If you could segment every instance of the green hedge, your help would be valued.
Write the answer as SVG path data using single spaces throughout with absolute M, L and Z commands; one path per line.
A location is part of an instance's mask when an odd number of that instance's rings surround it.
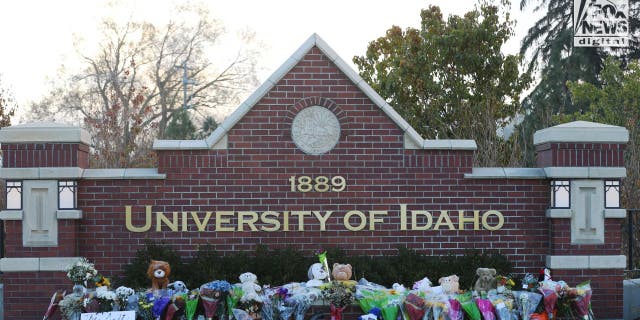
M 238 277 L 242 272 L 251 272 L 256 274 L 260 283 L 276 285 L 307 281 L 307 271 L 310 265 L 318 261 L 316 256 L 306 256 L 301 252 L 291 248 L 273 249 L 263 246 L 258 246 L 255 252 L 241 252 L 223 255 L 217 252 L 210 246 L 201 247 L 194 258 L 184 262 L 172 247 L 166 244 L 147 241 L 145 248 L 138 251 L 131 263 L 123 267 L 125 277 L 116 281 L 120 284 L 135 288 L 143 288 L 150 287 L 150 280 L 145 275 L 150 259 L 168 261 L 172 269 L 170 280 L 183 280 L 190 289 L 213 280 L 226 280 L 233 284 L 239 282 Z M 471 289 L 476 278 L 475 272 L 478 267 L 495 268 L 499 274 L 510 275 L 512 267 L 506 256 L 494 252 L 475 250 L 466 251 L 463 255 L 431 256 L 422 255 L 411 249 L 399 248 L 396 256 L 353 256 L 338 248 L 331 248 L 326 251 L 330 266 L 335 262 L 353 265 L 353 279 L 365 278 L 370 281 L 390 287 L 394 283 L 400 283 L 410 288 L 414 282 L 426 276 L 436 285 L 439 278 L 453 274 L 460 276 L 460 289 Z

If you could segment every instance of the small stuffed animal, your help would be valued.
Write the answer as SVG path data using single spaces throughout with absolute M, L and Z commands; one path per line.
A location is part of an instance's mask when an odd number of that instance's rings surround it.
M 261 291 L 261 287 L 257 283 L 257 276 L 252 273 L 248 272 L 240 275 L 239 278 L 241 282 L 241 287 L 243 292 L 243 296 L 241 297 L 241 301 L 244 302 L 255 300 L 258 300 L 258 296 L 257 291 Z
M 431 288 L 432 283 L 427 277 L 424 278 L 414 283 L 413 287 L 411 288 L 414 290 L 418 290 L 424 292 L 428 291 L 428 288 Z
M 174 294 L 186 294 L 189 292 L 187 288 L 185 283 L 182 281 L 175 281 L 167 285 L 168 288 L 174 290 Z
M 492 289 L 496 289 L 497 285 L 496 274 L 496 270 L 492 268 L 477 268 L 476 272 L 479 278 L 477 280 L 474 287 L 474 291 L 478 293 L 487 292 Z
M 456 275 L 451 275 L 447 277 L 443 277 L 439 279 L 439 284 L 441 285 L 443 292 L 447 294 L 451 294 L 458 293 L 459 291 L 459 277 Z
M 352 266 L 349 264 L 344 264 L 334 263 L 332 271 L 332 275 L 335 280 L 349 280 L 352 276 Z
M 166 261 L 151 260 L 147 271 L 147 275 L 152 281 L 152 290 L 166 289 L 169 283 L 169 277 L 171 270 L 169 263 L 165 262 Z
M 306 284 L 307 287 L 318 287 L 323 284 L 328 276 L 328 272 L 326 271 L 321 263 L 314 263 L 309 267 L 308 274 L 309 281 Z

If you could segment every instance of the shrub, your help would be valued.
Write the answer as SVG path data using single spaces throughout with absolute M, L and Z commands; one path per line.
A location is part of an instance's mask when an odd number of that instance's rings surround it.
M 189 288 L 196 288 L 205 283 L 214 280 L 225 280 L 237 284 L 240 273 L 251 272 L 257 275 L 260 284 L 278 285 L 293 282 L 307 282 L 307 271 L 310 265 L 318 261 L 317 256 L 304 256 L 303 253 L 292 248 L 281 248 L 273 249 L 260 245 L 251 253 L 243 252 L 221 255 L 210 246 L 201 247 L 193 259 L 185 263 L 181 261 L 179 255 L 170 247 L 165 244 L 148 241 L 145 248 L 137 252 L 136 257 L 129 265 L 124 266 L 125 277 L 124 284 L 136 288 L 150 287 L 150 281 L 146 276 L 146 270 L 150 259 L 169 261 L 172 268 L 171 280 L 183 280 Z M 427 256 L 406 248 L 399 248 L 396 256 L 349 256 L 340 248 L 327 248 L 327 255 L 330 266 L 335 262 L 352 264 L 354 279 L 365 278 L 369 281 L 389 287 L 394 283 L 400 283 L 410 288 L 414 282 L 428 276 L 436 286 L 439 278 L 455 274 L 460 277 L 460 289 L 471 289 L 476 279 L 476 268 L 481 267 L 495 268 L 499 274 L 510 274 L 512 269 L 507 257 L 496 252 L 473 250 L 466 251 L 463 255 Z

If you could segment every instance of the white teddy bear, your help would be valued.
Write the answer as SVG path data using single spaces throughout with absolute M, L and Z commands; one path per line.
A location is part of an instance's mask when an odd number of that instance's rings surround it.
M 328 276 L 328 274 L 321 263 L 315 263 L 310 266 L 308 273 L 308 278 L 310 279 L 306 284 L 307 287 L 319 287 L 324 283 Z
M 258 300 L 258 296 L 257 292 L 261 291 L 261 287 L 257 283 L 257 276 L 252 273 L 248 272 L 240 275 L 239 278 L 241 282 L 241 286 L 243 293 L 242 299 L 240 300 L 244 302 L 254 300 Z

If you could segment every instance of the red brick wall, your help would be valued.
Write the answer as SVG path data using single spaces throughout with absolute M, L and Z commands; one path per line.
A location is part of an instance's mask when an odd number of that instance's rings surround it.
M 4 294 L 4 319 L 10 320 L 11 319 L 19 320 L 30 319 L 42 319 L 53 294 L 57 290 L 62 289 L 71 292 L 72 287 L 64 272 L 14 272 L 3 274 Z
M 2 163 L 2 167 L 7 168 L 47 167 L 73 167 L 88 168 L 88 156 L 89 148 L 87 145 L 76 143 L 33 143 L 25 144 L 3 143 L 1 147 L 3 152 Z
M 622 226 L 623 219 L 617 219 L 607 218 L 605 222 L 604 244 L 597 245 L 577 244 L 571 244 L 571 219 L 551 219 L 550 227 L 551 241 L 551 255 L 620 255 L 625 253 L 621 250 Z
M 121 275 L 123 265 L 129 263 L 146 238 L 163 240 L 181 252 L 184 258 L 192 256 L 201 244 L 210 244 L 220 252 L 252 250 L 259 244 L 281 247 L 292 246 L 308 253 L 331 246 L 338 246 L 350 253 L 375 255 L 394 254 L 398 246 L 405 246 L 427 255 L 461 254 L 467 249 L 493 249 L 509 256 L 518 273 L 537 272 L 549 254 L 617 254 L 614 243 L 620 236 L 616 220 L 607 221 L 606 242 L 605 246 L 572 246 L 568 244 L 567 220 L 545 218 L 545 210 L 549 205 L 548 181 L 533 179 L 465 179 L 463 174 L 472 172 L 473 151 L 433 150 L 404 150 L 402 131 L 322 54 L 316 47 L 228 132 L 228 148 L 224 150 L 158 151 L 158 171 L 167 175 L 166 180 L 79 180 L 78 204 L 84 218 L 68 225 L 61 223 L 62 229 L 77 228 L 77 239 L 64 239 L 65 251 L 55 253 L 64 256 L 82 255 L 95 262 L 101 273 L 114 276 Z M 315 218 L 305 217 L 305 231 L 254 232 L 246 231 L 215 232 L 212 219 L 205 231 L 199 232 L 190 218 L 186 231 L 155 231 L 155 220 L 152 231 L 137 233 L 125 229 L 125 206 L 132 206 L 134 227 L 144 225 L 145 206 L 152 206 L 153 212 L 228 211 L 334 211 L 323 232 Z M 59 286 L 70 286 L 59 273 L 6 273 L 5 278 L 5 308 L 8 320 L 40 317 L 46 306 L 45 299 Z M 291 140 L 291 124 L 296 112 L 311 105 L 325 106 L 336 114 L 341 124 L 340 140 L 334 150 L 322 155 L 308 155 L 299 150 Z M 504 225 L 499 231 L 472 230 L 472 223 L 467 223 L 464 230 L 401 230 L 399 214 L 401 204 L 407 204 L 407 210 L 429 210 L 434 216 L 434 225 L 441 210 L 448 210 L 453 224 L 458 227 L 457 211 L 462 210 L 471 216 L 473 211 L 498 210 L 504 215 Z M 554 277 L 574 284 L 592 276 L 594 288 L 594 306 L 597 317 L 621 317 L 619 303 L 604 303 L 607 299 L 622 300 L 620 270 L 555 271 Z M 553 153 L 568 148 L 589 149 L 602 145 L 553 144 L 540 152 L 543 165 L 622 166 L 622 148 L 605 147 L 606 160 L 568 160 Z M 343 176 L 348 183 L 343 192 L 294 192 L 290 190 L 289 177 L 300 176 Z M 388 214 L 375 230 L 349 231 L 343 225 L 343 218 L 349 210 L 367 211 L 384 209 Z M 24 250 L 17 241 L 20 223 L 10 221 L 4 226 L 7 232 L 7 257 L 44 256 L 43 249 Z M 25 282 L 44 283 L 36 301 L 28 306 L 19 304 L 27 295 L 20 291 Z M 52 166 L 53 162 L 37 163 L 45 151 L 36 151 L 25 163 L 23 158 L 4 161 L 13 166 Z M 291 218 L 291 229 L 298 226 L 296 218 Z
M 19 258 L 28 257 L 62 257 L 77 256 L 78 229 L 76 220 L 58 220 L 58 246 L 54 247 L 23 247 L 22 221 L 7 220 L 9 221 L 3 221 L 4 227 L 4 238 L 3 240 L 5 253 L 5 257 Z
M 576 167 L 591 166 L 614 167 L 624 167 L 624 151 L 627 145 L 623 144 L 582 143 L 545 143 L 540 145 L 536 146 L 537 158 L 537 163 L 538 167 L 546 167 L 563 166 Z

